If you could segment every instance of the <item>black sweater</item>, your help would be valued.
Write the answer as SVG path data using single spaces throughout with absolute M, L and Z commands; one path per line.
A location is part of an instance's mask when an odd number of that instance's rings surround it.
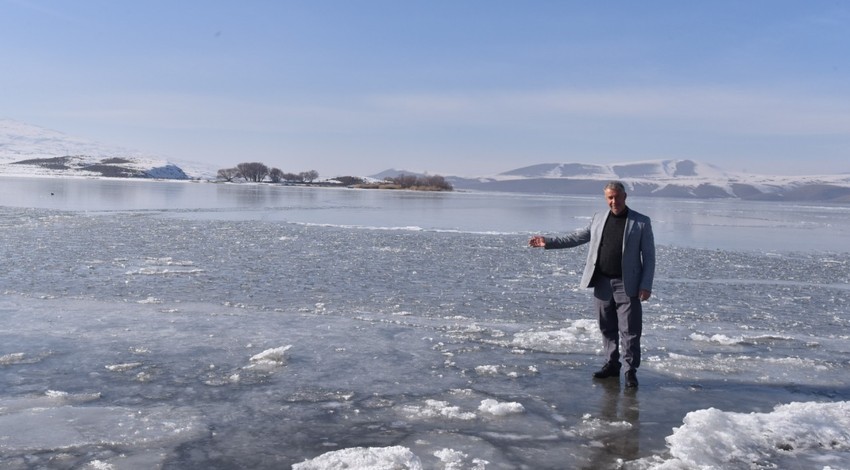
M 622 257 L 623 243 L 628 211 L 628 207 L 621 214 L 615 215 L 609 212 L 603 231 L 597 259 L 596 268 L 598 273 L 610 278 L 622 278 Z

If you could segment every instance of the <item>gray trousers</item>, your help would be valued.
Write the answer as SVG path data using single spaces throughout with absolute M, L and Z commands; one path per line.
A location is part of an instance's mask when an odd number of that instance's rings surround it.
M 640 339 L 642 331 L 642 306 L 638 297 L 629 297 L 625 292 L 622 279 L 610 278 L 596 274 L 593 281 L 594 295 L 594 305 L 598 315 L 598 324 L 603 337 L 603 350 L 608 362 L 619 362 L 620 356 L 619 345 L 622 344 L 623 350 L 622 356 L 626 365 L 626 371 L 639 368 L 641 358 L 640 345 Z

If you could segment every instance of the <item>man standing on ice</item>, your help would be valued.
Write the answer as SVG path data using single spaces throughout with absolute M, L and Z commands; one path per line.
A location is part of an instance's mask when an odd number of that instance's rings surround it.
M 560 237 L 533 236 L 529 241 L 529 246 L 550 249 L 569 248 L 590 243 L 586 264 L 580 286 L 594 288 L 594 306 L 597 311 L 599 327 L 603 337 L 603 346 L 607 361 L 601 369 L 593 374 L 594 378 L 619 377 L 621 367 L 619 343 L 623 346 L 623 358 L 626 365 L 626 388 L 634 388 L 638 386 L 636 371 L 640 364 L 640 339 L 642 331 L 642 301 L 648 300 L 651 296 L 655 265 L 655 247 L 650 218 L 627 207 L 625 203 L 627 195 L 624 185 L 618 181 L 611 181 L 604 188 L 604 193 L 609 209 L 607 213 L 594 215 L 589 226 Z

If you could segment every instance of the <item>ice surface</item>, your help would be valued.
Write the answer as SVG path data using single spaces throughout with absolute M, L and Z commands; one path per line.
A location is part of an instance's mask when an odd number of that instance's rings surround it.
M 358 462 L 456 469 L 601 468 L 850 468 L 846 418 L 849 395 L 850 255 L 847 251 L 702 249 L 685 242 L 660 244 L 656 290 L 645 308 L 641 388 L 632 394 L 618 382 L 589 379 L 602 360 L 589 292 L 575 287 L 585 255 L 581 250 L 546 252 L 525 248 L 527 233 L 492 230 L 444 230 L 422 223 L 419 229 L 376 230 L 352 227 L 408 227 L 354 206 L 343 191 L 316 194 L 311 203 L 286 201 L 234 218 L 231 213 L 156 208 L 97 212 L 0 206 L 0 272 L 4 272 L 0 309 L 0 468 L 49 468 L 288 468 L 294 465 L 353 465 Z M 533 212 L 538 200 L 493 195 L 476 202 L 377 194 L 392 215 L 413 204 L 414 213 L 522 202 Z M 314 225 L 288 211 L 295 206 L 321 214 L 350 211 L 362 219 L 352 226 Z M 775 243 L 783 242 L 785 222 L 767 218 L 745 236 L 776 228 Z M 820 225 L 821 237 L 845 237 L 841 224 L 835 233 Z M 228 197 L 255 198 L 255 189 Z M 732 217 L 718 209 L 714 219 Z

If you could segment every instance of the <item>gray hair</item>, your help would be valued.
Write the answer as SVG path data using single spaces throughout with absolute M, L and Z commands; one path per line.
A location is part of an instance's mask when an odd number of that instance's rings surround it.
M 612 190 L 625 194 L 626 194 L 626 190 L 624 185 L 622 182 L 618 181 L 611 181 L 606 184 L 606 185 L 603 190 L 603 191 Z

